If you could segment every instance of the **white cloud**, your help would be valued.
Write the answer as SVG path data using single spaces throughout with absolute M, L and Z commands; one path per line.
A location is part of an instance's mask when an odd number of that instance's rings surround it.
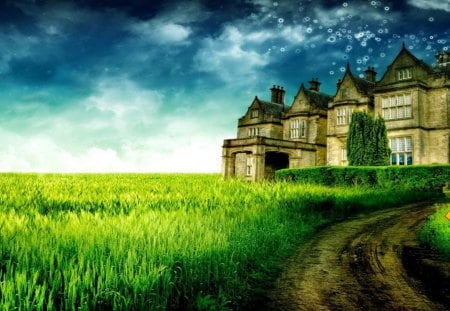
M 142 21 L 134 23 L 130 25 L 130 30 L 135 34 L 148 41 L 152 43 L 163 44 L 182 43 L 186 41 L 192 32 L 190 27 L 170 22 L 166 23 L 158 20 L 153 20 L 151 21 Z
M 448 12 L 450 12 L 450 1 L 448 0 L 408 0 L 408 4 L 409 4 L 418 8 L 430 10 L 442 10 Z
M 265 52 L 262 53 L 257 46 L 253 47 L 247 44 L 256 42 L 260 43 L 271 38 L 270 34 L 265 36 L 259 33 L 252 33 L 246 34 L 242 32 L 235 26 L 228 25 L 224 29 L 219 37 L 215 38 L 207 38 L 203 40 L 202 46 L 198 51 L 194 59 L 198 70 L 213 73 L 219 76 L 223 81 L 232 81 L 238 78 L 241 82 L 245 79 L 258 79 L 255 74 L 257 70 L 265 66 L 269 63 L 269 55 Z
M 14 123 L 8 123 L 8 129 L 0 126 L 0 171 L 43 172 L 220 172 L 221 162 L 221 146 L 223 138 L 230 136 L 224 129 L 221 107 L 226 104 L 205 102 L 193 107 L 179 102 L 179 107 L 168 114 L 162 111 L 163 104 L 169 104 L 159 91 L 144 89 L 126 78 L 99 81 L 97 93 L 64 109 L 48 111 L 49 107 L 42 108 L 43 104 L 36 102 L 28 109 L 27 117 L 20 119 L 20 115 Z

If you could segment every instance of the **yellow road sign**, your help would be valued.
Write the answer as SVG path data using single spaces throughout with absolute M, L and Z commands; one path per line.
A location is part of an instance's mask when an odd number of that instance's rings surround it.
M 450 211 L 446 214 L 446 218 L 450 221 Z

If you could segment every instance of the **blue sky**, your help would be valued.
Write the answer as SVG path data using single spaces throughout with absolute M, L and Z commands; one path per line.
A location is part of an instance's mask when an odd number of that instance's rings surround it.
M 317 76 L 322 83 L 321 91 L 334 95 L 337 80 L 342 77 L 347 61 L 355 74 L 361 74 L 369 66 L 375 66 L 379 79 L 401 48 L 402 41 L 418 57 L 430 64 L 435 63 L 434 54 L 450 46 L 450 0 L 356 1 L 278 1 L 256 0 L 226 1 L 146 1 L 142 0 L 66 1 L 1 1 L 0 8 L 0 166 L 0 171 L 41 172 L 220 172 L 222 140 L 236 136 L 237 119 L 245 112 L 255 95 L 269 99 L 269 89 L 273 84 L 282 85 L 286 90 L 286 103 L 290 104 L 301 83 Z

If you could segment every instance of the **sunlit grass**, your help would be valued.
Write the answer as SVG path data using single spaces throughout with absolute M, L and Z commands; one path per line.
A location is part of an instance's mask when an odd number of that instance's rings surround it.
M 438 205 L 436 213 L 430 216 L 428 220 L 419 233 L 419 239 L 423 245 L 427 245 L 441 253 L 445 258 L 450 260 L 450 220 L 446 216 L 450 211 L 450 203 Z
M 236 309 L 252 300 L 262 288 L 269 286 L 282 260 L 318 227 L 328 222 L 357 213 L 417 201 L 433 194 L 403 190 L 387 191 L 357 188 L 329 188 L 280 182 L 276 183 L 249 183 L 237 180 L 224 181 L 217 175 L 106 174 L 100 175 L 64 175 L 0 174 L 0 310 L 42 310 L 143 309 L 160 310 L 180 308 L 187 309 L 231 308 Z

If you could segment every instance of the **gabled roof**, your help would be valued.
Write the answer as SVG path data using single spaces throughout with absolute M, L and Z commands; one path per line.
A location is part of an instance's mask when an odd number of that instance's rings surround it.
M 256 96 L 254 100 L 254 102 L 256 101 L 259 105 L 259 106 L 264 113 L 272 115 L 277 118 L 280 118 L 282 114 L 284 107 L 282 104 L 274 103 L 262 100 L 261 100 Z
M 384 74 L 379 81 L 380 83 L 385 78 L 393 64 L 395 64 L 399 58 L 406 56 L 413 60 L 415 64 L 423 69 L 427 72 L 431 74 L 431 73 L 435 72 L 432 67 L 420 59 L 419 59 L 407 49 L 404 42 L 403 41 L 402 46 L 402 47 L 400 51 L 392 62 L 388 67 Z
M 328 102 L 332 100 L 332 96 L 331 96 L 327 94 L 311 90 L 305 88 L 303 83 L 302 82 L 299 92 L 303 91 L 308 99 L 309 103 L 316 107 L 316 108 L 323 109 L 327 109 L 328 105 Z
M 346 76 L 348 76 L 353 82 L 358 91 L 366 95 L 370 95 L 369 94 L 375 85 L 375 83 L 361 78 L 357 77 L 354 76 L 350 69 L 350 66 L 347 62 L 346 71 L 343 78 L 342 79 L 343 82 Z M 339 87 L 338 90 L 336 91 L 339 91 Z

